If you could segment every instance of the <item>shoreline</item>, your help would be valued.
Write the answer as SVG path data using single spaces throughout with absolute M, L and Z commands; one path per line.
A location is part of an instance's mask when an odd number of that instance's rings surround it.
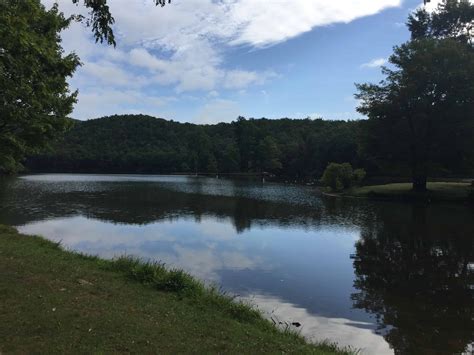
M 210 288 L 181 270 L 167 269 L 161 264 L 143 262 L 130 257 L 107 260 L 62 249 L 60 245 L 40 237 L 21 234 L 14 228 L 0 225 L 0 273 L 0 292 L 2 296 L 1 313 L 5 316 L 0 331 L 3 342 L 0 346 L 1 352 L 149 352 L 233 352 L 279 352 L 321 354 L 350 354 L 355 352 L 350 349 L 341 349 L 328 342 L 310 344 L 292 328 L 279 329 L 248 303 L 239 302 L 215 288 Z
M 429 182 L 427 191 L 423 193 L 412 192 L 410 183 L 398 183 L 375 185 L 356 187 L 339 192 L 327 191 L 322 190 L 321 193 L 324 196 L 334 198 L 344 198 L 383 201 L 408 202 L 439 203 L 474 204 L 474 188 L 472 184 L 468 182 Z

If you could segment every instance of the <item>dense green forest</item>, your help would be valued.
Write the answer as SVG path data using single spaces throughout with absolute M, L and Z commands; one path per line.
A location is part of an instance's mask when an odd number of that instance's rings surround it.
M 0 107 L 0 175 L 20 172 L 24 164 L 29 171 L 74 172 L 181 173 L 269 173 L 301 179 L 319 178 L 329 162 L 352 164 L 351 168 L 364 168 L 369 176 L 411 177 L 414 191 L 426 193 L 428 177 L 472 176 L 474 171 L 474 34 L 473 30 L 474 6 L 469 0 L 443 0 L 434 13 L 420 7 L 409 15 L 407 24 L 411 39 L 395 47 L 386 67 L 381 68 L 384 79 L 377 83 L 357 83 L 358 110 L 367 120 L 352 121 L 239 119 L 234 122 L 209 125 L 186 124 L 140 115 L 107 117 L 86 122 L 75 121 L 74 127 L 68 131 L 72 122 L 68 117 L 72 112 L 78 94 L 69 88 L 68 81 L 81 62 L 74 53 L 66 54 L 62 48 L 60 34 L 73 21 L 80 20 L 77 16 L 65 17 L 55 4 L 49 11 L 37 0 L 19 1 L 0 1 L 0 37 L 3 53 L 0 57 L 0 97 L 3 103 Z M 91 10 L 91 18 L 84 20 L 90 25 L 96 40 L 115 44 L 112 28 L 113 18 L 104 2 L 84 1 L 84 5 Z M 349 164 L 333 165 L 333 169 L 348 170 Z
M 199 125 L 175 122 L 143 115 L 117 115 L 86 121 L 75 121 L 74 127 L 53 145 L 53 149 L 38 155 L 31 156 L 25 164 L 30 171 L 53 172 L 82 172 L 193 173 L 231 173 L 266 172 L 281 176 L 291 176 L 297 178 L 319 177 L 329 162 L 351 162 L 355 167 L 359 165 L 357 153 L 357 129 L 360 124 L 356 121 L 330 121 L 305 119 L 301 120 L 283 119 L 276 120 L 264 119 L 246 119 L 242 117 L 231 123 L 221 123 L 214 125 Z
M 31 172 L 138 173 L 259 173 L 266 172 L 279 177 L 289 177 L 300 180 L 319 179 L 327 165 L 332 162 L 342 163 L 347 162 L 356 168 L 365 168 L 370 177 L 379 176 L 398 178 L 410 177 L 410 164 L 401 164 L 395 160 L 375 160 L 363 150 L 367 133 L 366 120 L 350 121 L 332 121 L 320 119 L 246 119 L 241 117 L 230 123 L 220 123 L 213 125 L 199 125 L 179 122 L 143 115 L 116 115 L 85 121 L 74 121 L 73 128 L 52 144 L 52 148 L 31 156 L 25 162 L 26 169 Z M 451 163 L 436 162 L 434 177 L 471 176 L 474 163 L 451 159 Z

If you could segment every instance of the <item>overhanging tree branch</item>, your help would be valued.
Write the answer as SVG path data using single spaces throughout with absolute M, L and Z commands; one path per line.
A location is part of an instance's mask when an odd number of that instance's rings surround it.
M 92 31 L 97 42 L 106 42 L 110 45 L 116 46 L 116 43 L 112 27 L 115 22 L 115 20 L 112 15 L 106 0 L 72 0 L 73 3 L 77 5 L 82 1 L 84 6 L 90 10 L 88 18 L 78 15 L 71 18 L 72 19 L 80 22 L 84 21 L 88 27 L 92 27 Z M 171 3 L 171 0 L 153 0 L 156 6 L 164 7 L 167 3 Z

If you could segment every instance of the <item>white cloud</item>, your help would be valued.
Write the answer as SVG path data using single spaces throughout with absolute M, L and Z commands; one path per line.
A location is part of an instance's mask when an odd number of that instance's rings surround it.
M 221 99 L 215 99 L 205 104 L 200 110 L 196 116 L 194 122 L 204 124 L 210 124 L 218 122 L 230 122 L 235 119 L 242 114 L 237 102 L 231 100 Z
M 149 53 L 146 49 L 142 48 L 134 48 L 129 52 L 130 57 L 129 59 L 131 64 L 152 70 L 164 70 L 166 67 L 166 61 L 160 60 Z
M 266 81 L 278 76 L 274 71 L 258 72 L 254 71 L 236 70 L 231 70 L 226 72 L 223 85 L 225 88 L 232 89 L 241 89 L 246 87 L 250 85 L 263 85 Z
M 99 83 L 107 85 L 126 87 L 141 87 L 150 82 L 146 77 L 135 75 L 124 68 L 110 61 L 101 61 L 95 62 L 85 62 L 83 66 L 80 70 L 82 75 L 88 77 L 89 80 L 93 80 L 95 83 Z
M 135 1 L 115 0 L 108 2 L 116 22 L 114 29 L 118 45 L 117 49 L 94 43 L 89 29 L 80 24 L 73 24 L 63 35 L 65 52 L 75 51 L 85 64 L 71 81 L 73 88 L 79 87 L 81 93 L 74 116 L 80 118 L 97 116 L 91 108 L 87 108 L 85 98 L 97 95 L 94 91 L 100 84 L 123 93 L 128 89 L 139 91 L 141 96 L 149 97 L 149 88 L 164 86 L 172 88 L 177 93 L 193 91 L 207 92 L 221 90 L 244 90 L 249 87 L 264 84 L 278 76 L 272 68 L 259 70 L 229 66 L 227 62 L 228 49 L 234 46 L 264 47 L 288 40 L 319 26 L 324 26 L 336 23 L 346 23 L 361 17 L 374 14 L 390 7 L 399 6 L 403 0 L 360 0 L 356 2 L 349 0 L 295 0 L 290 3 L 286 0 L 178 0 L 163 8 L 155 7 L 152 0 Z M 74 13 L 88 14 L 84 7 L 73 5 L 71 0 L 60 1 L 60 8 L 67 15 Z M 51 6 L 54 0 L 42 0 L 47 7 Z
M 233 44 L 248 44 L 254 46 L 266 46 L 292 38 L 319 26 L 324 26 L 335 23 L 347 23 L 355 19 L 365 16 L 375 14 L 386 8 L 401 5 L 402 0 L 361 0 L 357 1 L 347 0 L 334 0 L 330 1 L 322 0 L 302 0 L 289 2 L 285 0 L 274 0 L 270 3 L 265 0 L 241 0 L 234 1 L 230 7 L 229 14 L 230 22 L 236 24 L 236 35 Z
M 116 114 L 125 113 L 142 113 L 160 117 L 160 112 L 167 103 L 177 100 L 173 97 L 161 97 L 147 94 L 138 90 L 121 90 L 112 88 L 94 87 L 90 87 L 79 94 L 79 101 L 81 104 L 77 106 L 75 111 L 74 116 L 83 119 L 87 119 Z
M 383 58 L 375 58 L 377 59 L 373 59 L 370 61 L 361 65 L 361 68 L 377 68 L 382 66 L 386 64 L 387 63 L 387 59 Z
M 219 92 L 215 90 L 211 91 L 210 91 L 207 96 L 213 98 L 215 98 L 219 96 Z

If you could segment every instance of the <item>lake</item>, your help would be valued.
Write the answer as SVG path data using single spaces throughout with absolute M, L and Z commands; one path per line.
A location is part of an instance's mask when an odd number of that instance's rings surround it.
M 14 225 L 23 233 L 43 235 L 69 249 L 110 258 L 126 254 L 163 262 L 170 267 L 181 268 L 209 283 L 217 283 L 224 290 L 249 301 L 278 323 L 300 323 L 299 331 L 311 340 L 329 339 L 342 345 L 350 345 L 367 354 L 447 354 L 467 352 L 474 348 L 474 208 L 460 205 L 416 205 L 323 197 L 317 187 L 185 176 L 97 175 L 48 174 L 25 176 L 0 180 L 0 223 Z

